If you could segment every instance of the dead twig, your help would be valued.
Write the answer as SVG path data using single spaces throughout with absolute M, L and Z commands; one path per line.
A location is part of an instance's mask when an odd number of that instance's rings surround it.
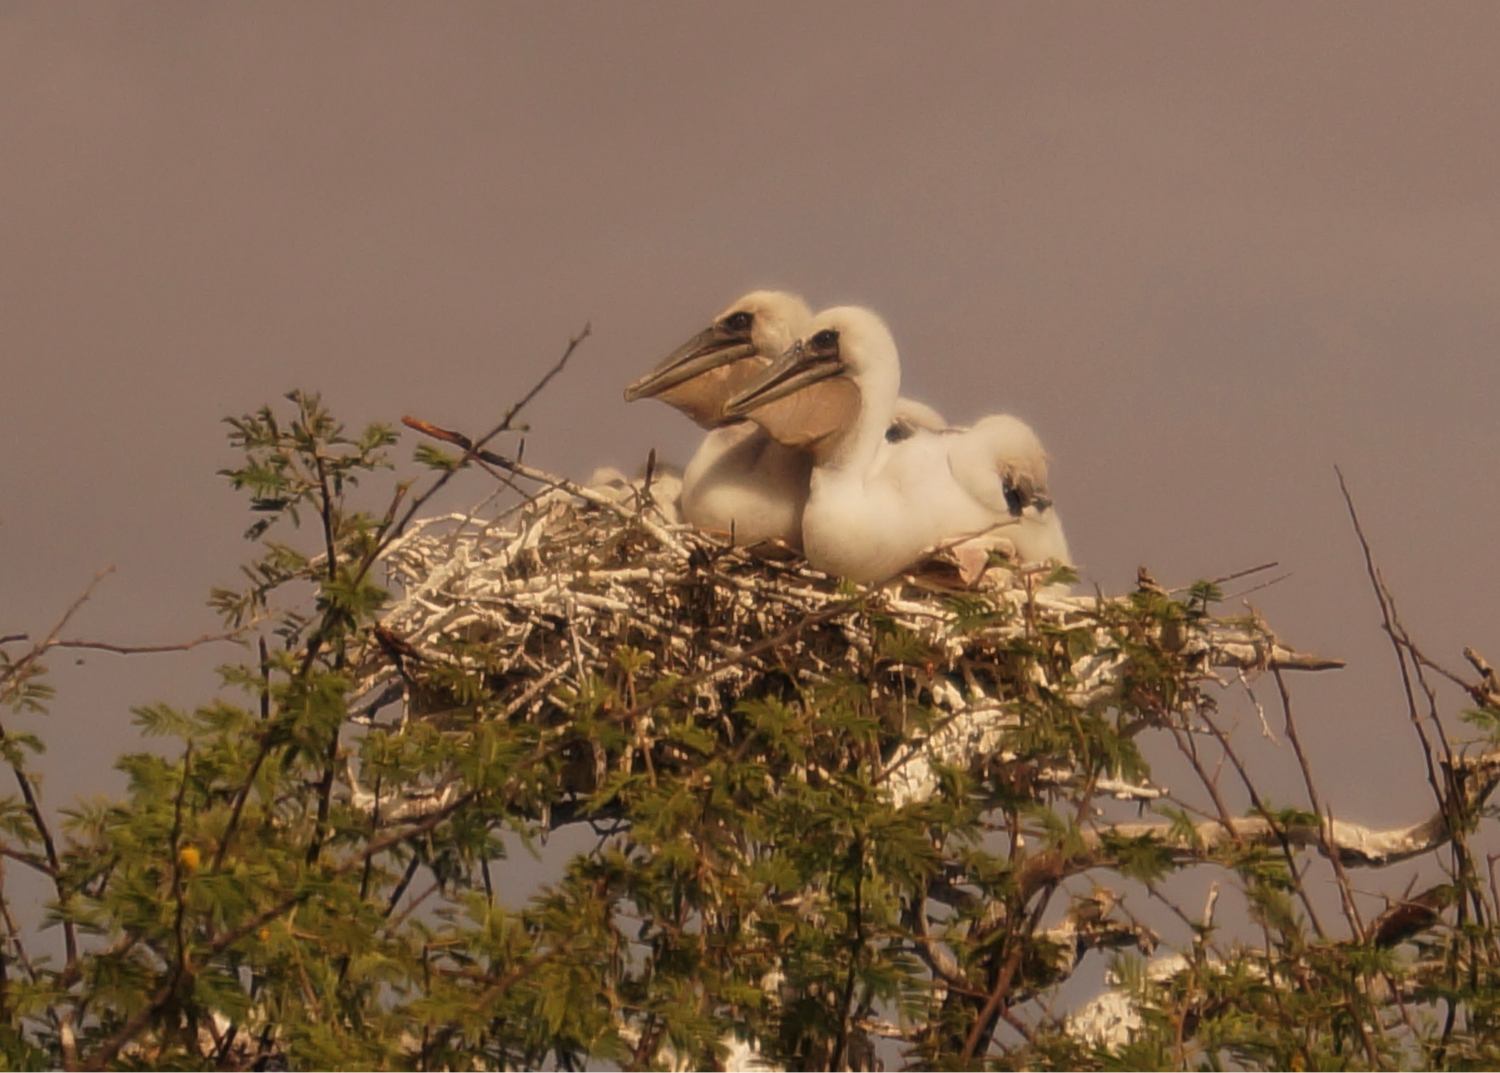
M 55 640 L 48 646 L 55 649 L 93 650 L 125 655 L 160 654 L 187 651 L 209 644 L 237 640 L 260 623 L 258 619 L 230 631 L 213 634 L 206 634 L 192 640 L 176 644 L 142 645 L 134 646 L 95 641 L 77 640 Z

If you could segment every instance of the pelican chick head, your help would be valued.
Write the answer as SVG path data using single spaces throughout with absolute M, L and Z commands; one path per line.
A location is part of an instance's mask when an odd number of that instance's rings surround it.
M 899 390 L 900 370 L 894 340 L 881 318 L 868 309 L 853 306 L 828 309 L 812 319 L 806 335 L 724 404 L 725 417 L 749 416 L 781 443 L 821 453 L 819 445 L 841 440 L 869 426 L 883 436 L 892 416 Z
M 716 317 L 712 323 L 670 354 L 651 373 L 625 388 L 626 402 L 648 397 L 658 398 L 685 413 L 702 427 L 713 428 L 729 420 L 722 413 L 722 404 L 795 340 L 810 320 L 810 312 L 802 298 L 785 292 L 761 290 L 745 295 Z

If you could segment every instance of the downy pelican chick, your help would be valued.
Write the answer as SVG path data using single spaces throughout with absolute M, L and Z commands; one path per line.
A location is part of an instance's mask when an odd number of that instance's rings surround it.
M 683 519 L 701 528 L 730 533 L 739 545 L 777 539 L 795 549 L 802 546 L 802 518 L 814 459 L 802 448 L 831 432 L 825 393 L 817 390 L 772 406 L 782 436 L 779 443 L 754 422 L 724 416 L 721 406 L 790 346 L 812 318 L 801 297 L 778 291 L 756 291 L 742 297 L 625 392 L 626 401 L 652 396 L 670 404 L 709 431 L 684 472 L 680 504 Z M 899 440 L 918 428 L 935 429 L 947 427 L 940 414 L 922 403 L 900 398 L 885 434 Z
M 960 542 L 975 555 L 994 546 L 1028 562 L 1071 562 L 1061 524 L 1047 497 L 1047 459 L 1032 429 L 1010 415 L 990 415 L 966 430 L 919 431 L 895 444 L 885 438 L 900 387 L 900 364 L 895 342 L 883 321 L 867 308 L 841 307 L 822 312 L 810 323 L 805 337 L 726 403 L 724 411 L 729 416 L 750 416 L 785 443 L 782 417 L 773 407 L 811 391 L 822 392 L 822 419 L 835 430 L 806 446 L 814 462 L 803 520 L 803 547 L 811 566 L 856 581 L 882 581 L 916 564 L 933 545 Z
M 681 523 L 680 504 L 682 474 L 674 466 L 648 462 L 633 479 L 615 466 L 597 467 L 584 486 L 590 490 L 602 493 L 615 502 L 635 510 L 651 506 L 665 523 L 676 524 Z

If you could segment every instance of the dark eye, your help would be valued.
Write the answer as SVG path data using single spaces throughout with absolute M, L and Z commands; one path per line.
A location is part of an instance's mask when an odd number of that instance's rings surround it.
M 744 311 L 740 311 L 728 315 L 721 323 L 722 327 L 731 332 L 740 333 L 748 332 L 751 328 L 753 321 L 753 314 Z
M 825 329 L 815 334 L 811 340 L 812 347 L 821 351 L 829 351 L 836 350 L 839 342 L 839 332 L 835 329 Z

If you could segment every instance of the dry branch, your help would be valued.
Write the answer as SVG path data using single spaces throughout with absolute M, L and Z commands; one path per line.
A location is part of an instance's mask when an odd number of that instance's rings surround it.
M 1340 863 L 1349 867 L 1382 867 L 1426 854 L 1447 843 L 1451 836 L 1446 816 L 1439 810 L 1425 820 L 1403 827 L 1375 828 L 1332 818 L 1326 824 L 1273 822 L 1259 816 L 1234 820 L 1232 830 L 1219 821 L 1205 821 L 1194 826 L 1191 837 L 1175 833 L 1169 826 L 1159 823 L 1117 823 L 1083 834 L 1084 850 L 1069 861 L 1068 872 L 1079 871 L 1107 863 L 1110 858 L 1105 839 L 1151 838 L 1174 851 L 1181 860 L 1203 860 L 1217 849 L 1232 844 L 1280 847 L 1283 839 L 1298 848 L 1314 849 L 1325 855 L 1335 855 Z M 1494 751 L 1457 762 L 1471 778 L 1459 781 L 1472 796 L 1473 807 L 1482 806 L 1500 783 L 1500 751 Z M 1326 829 L 1327 849 L 1323 844 Z

